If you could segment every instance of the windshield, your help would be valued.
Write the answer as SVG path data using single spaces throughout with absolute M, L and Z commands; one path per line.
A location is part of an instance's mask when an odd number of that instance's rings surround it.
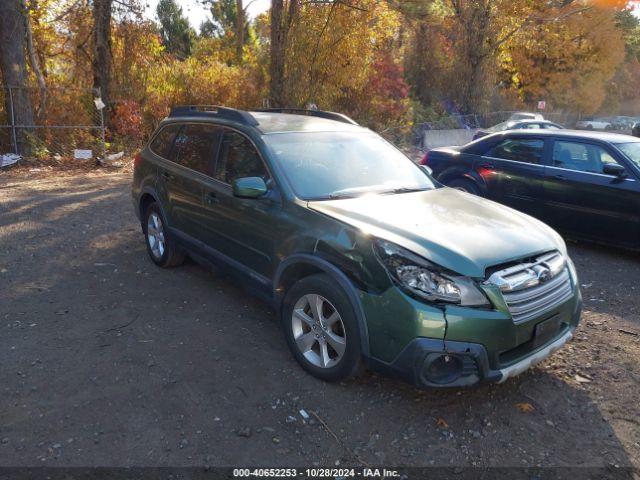
M 630 142 L 632 143 L 617 144 L 617 147 L 631 160 L 636 164 L 636 166 L 640 168 L 640 142 Z
M 324 132 L 304 133 L 297 132 L 267 135 L 263 137 L 266 143 L 270 146 L 297 196 L 305 200 L 313 200 L 354 197 L 370 193 L 386 194 L 430 189 L 434 188 L 434 184 L 424 171 L 398 150 L 378 135 L 371 132 L 355 133 Z

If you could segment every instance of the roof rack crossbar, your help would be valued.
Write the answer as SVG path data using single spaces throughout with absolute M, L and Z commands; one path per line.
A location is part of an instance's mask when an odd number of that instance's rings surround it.
M 248 112 L 226 107 L 211 105 L 184 105 L 180 106 L 172 107 L 169 117 L 210 117 L 221 118 L 238 122 L 250 126 L 255 126 L 259 125 L 256 119 Z
M 316 110 L 295 108 L 269 108 L 265 109 L 260 109 L 255 111 L 260 112 L 273 113 L 294 114 L 312 116 L 337 121 L 354 125 L 358 125 L 359 124 L 346 115 L 340 113 L 320 110 Z

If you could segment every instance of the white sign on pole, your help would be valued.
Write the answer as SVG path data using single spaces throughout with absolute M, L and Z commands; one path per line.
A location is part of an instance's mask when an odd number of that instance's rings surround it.
M 546 101 L 543 100 L 538 102 L 538 109 L 541 110 L 545 110 L 546 106 Z

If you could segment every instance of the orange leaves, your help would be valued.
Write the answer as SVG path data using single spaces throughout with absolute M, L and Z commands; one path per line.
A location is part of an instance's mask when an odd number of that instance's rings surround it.
M 622 9 L 627 7 L 637 5 L 640 3 L 636 0 L 628 1 L 630 0 L 590 0 L 591 3 L 599 7 L 610 8 Z
M 115 105 L 115 114 L 113 117 L 114 130 L 119 134 L 130 138 L 134 140 L 142 140 L 144 136 L 144 132 L 142 126 L 142 117 L 138 103 L 132 100 L 125 100 Z

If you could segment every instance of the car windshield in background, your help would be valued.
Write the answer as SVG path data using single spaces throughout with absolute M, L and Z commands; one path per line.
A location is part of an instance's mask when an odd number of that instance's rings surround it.
M 617 147 L 630 159 L 640 168 L 640 142 L 631 142 L 629 143 L 617 144 Z
M 496 132 L 507 130 L 510 126 L 514 124 L 514 122 L 503 122 L 498 124 L 497 124 L 487 129 L 487 131 Z
M 308 133 L 296 132 L 266 135 L 264 139 L 274 152 L 297 196 L 305 200 L 315 200 L 337 198 L 348 198 L 371 193 L 389 194 L 432 189 L 435 185 L 424 172 L 402 153 L 386 141 L 374 133 L 354 133 L 320 132 Z

